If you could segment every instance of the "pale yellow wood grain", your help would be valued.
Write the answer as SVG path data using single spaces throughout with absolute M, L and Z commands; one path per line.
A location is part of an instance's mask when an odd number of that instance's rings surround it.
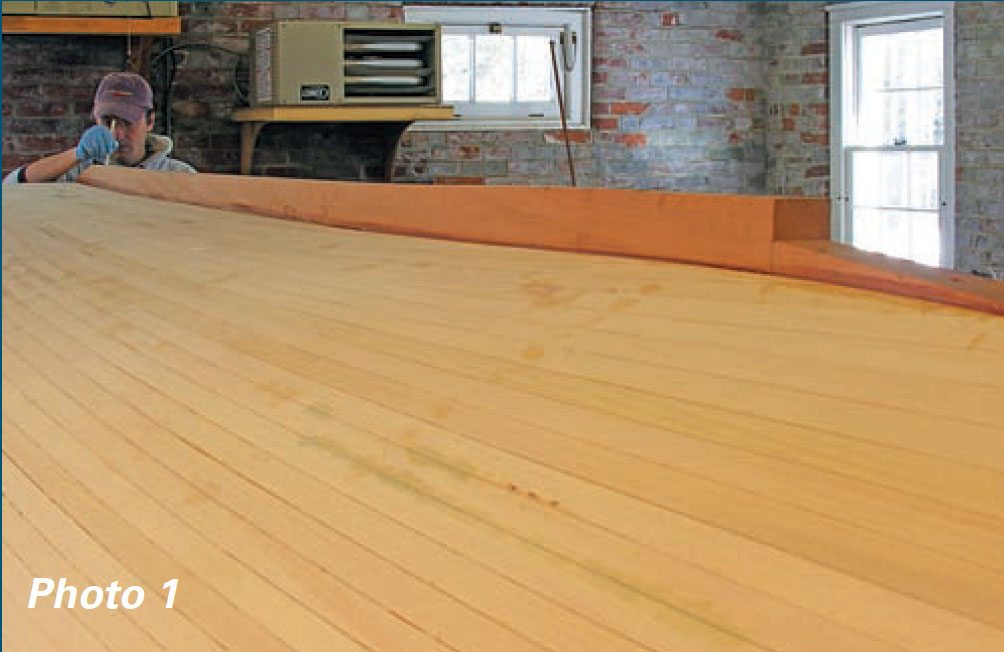
M 47 540 L 60 555 L 85 570 L 88 583 L 97 585 L 116 580 L 123 586 L 137 585 L 144 589 L 146 600 L 159 601 L 163 582 L 153 583 L 145 581 L 126 567 L 121 559 L 113 555 L 65 512 L 47 498 L 38 486 L 29 481 L 22 471 L 5 457 L 3 471 L 5 480 L 4 495 L 21 514 L 29 526 L 45 534 Z M 224 649 L 188 617 L 188 604 L 180 604 L 173 610 L 140 608 L 131 611 L 130 618 L 167 650 L 180 649 L 199 651 L 212 651 Z
M 132 616 L 132 610 L 126 610 L 121 605 L 121 592 L 116 602 L 118 609 L 101 608 L 86 610 L 79 606 L 81 598 L 80 592 L 90 585 L 106 586 L 107 582 L 83 571 L 69 559 L 57 553 L 45 536 L 37 530 L 5 499 L 3 505 L 5 522 L 4 535 L 4 547 L 21 555 L 20 564 L 16 563 L 13 558 L 5 558 L 4 563 L 26 567 L 32 577 L 47 576 L 58 582 L 59 578 L 66 577 L 67 583 L 78 589 L 75 615 L 84 618 L 88 629 L 111 650 L 123 652 L 140 649 L 164 649 L 163 644 L 140 626 Z M 39 599 L 33 615 L 49 615 L 49 610 L 43 608 L 47 603 L 52 604 L 52 596 Z M 23 575 L 16 582 L 18 593 L 25 593 L 25 582 L 30 587 L 32 581 Z M 119 582 L 123 589 L 133 584 L 125 575 Z M 64 607 L 69 603 L 64 601 Z
M 997 650 L 1004 646 L 1004 456 L 1001 405 L 1004 319 L 865 291 L 697 267 L 366 234 L 132 198 L 75 186 L 22 187 L 4 194 L 4 538 L 5 644 L 21 648 L 96 649 L 151 649 L 583 650 Z M 97 585 L 117 578 L 149 587 L 147 601 L 160 599 L 162 581 L 180 576 L 183 592 L 172 614 L 103 614 L 80 633 L 82 612 L 29 613 L 18 605 L 26 576 L 65 567 Z

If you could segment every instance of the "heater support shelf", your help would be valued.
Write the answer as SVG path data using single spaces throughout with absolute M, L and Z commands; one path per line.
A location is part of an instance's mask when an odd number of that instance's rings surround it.
M 241 123 L 240 174 L 247 175 L 251 173 L 254 148 L 261 130 L 268 124 L 276 122 L 287 123 L 379 123 L 385 142 L 386 179 L 390 182 L 393 172 L 393 163 L 401 135 L 416 120 L 453 120 L 453 107 L 445 105 L 408 105 L 404 106 L 384 105 L 353 105 L 348 106 L 304 107 L 262 107 L 239 109 L 232 114 L 233 121 Z

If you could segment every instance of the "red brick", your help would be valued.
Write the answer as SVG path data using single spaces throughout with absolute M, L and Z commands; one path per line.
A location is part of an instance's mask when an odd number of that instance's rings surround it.
M 229 2 L 224 5 L 226 14 L 233 16 L 247 17 L 268 18 L 272 18 L 272 2 Z
M 805 178 L 825 177 L 829 176 L 830 170 L 829 165 L 818 165 L 816 166 L 811 166 L 807 168 L 804 174 Z
M 809 55 L 828 54 L 828 45 L 824 42 L 819 43 L 813 43 L 803 46 L 801 53 L 803 55 Z
M 595 116 L 607 116 L 611 115 L 611 105 L 608 103 L 593 103 L 591 107 L 592 109 L 592 114 Z
M 14 110 L 14 115 L 21 117 L 41 117 L 62 116 L 67 114 L 67 105 L 64 103 L 50 102 L 19 102 L 13 104 Z
M 394 22 L 400 22 L 403 16 L 403 12 L 401 7 L 397 6 L 378 5 L 374 4 L 370 9 L 370 18 L 377 21 Z
M 627 63 L 625 59 L 621 58 L 614 59 L 605 57 L 598 57 L 593 59 L 593 67 L 619 68 L 622 69 L 627 67 Z
M 739 30 L 728 30 L 723 29 L 716 31 L 715 36 L 717 39 L 736 42 L 743 42 L 743 33 Z
M 271 21 L 267 19 L 249 19 L 247 20 L 241 20 L 238 25 L 236 32 L 240 37 L 240 41 L 246 41 L 246 35 L 269 26 Z
M 809 73 L 803 73 L 802 78 L 802 84 L 828 84 L 828 74 L 825 72 L 811 72 Z
M 635 115 L 639 115 L 645 112 L 650 105 L 646 103 L 628 102 L 617 102 L 611 104 L 611 107 L 613 115 L 624 115 L 628 114 Z
M 16 138 L 17 149 L 19 152 L 42 153 L 51 153 L 64 150 L 69 148 L 69 140 L 65 137 L 50 135 L 29 136 L 23 135 Z
M 604 72 L 592 72 L 592 82 L 598 84 L 602 84 L 607 82 L 608 73 Z
M 645 134 L 629 133 L 624 134 L 614 134 L 614 142 L 630 147 L 639 147 L 647 145 L 647 137 Z
M 789 115 L 796 116 L 800 115 L 801 111 L 801 107 L 798 103 L 793 103 L 789 105 L 788 110 Z
M 829 104 L 809 104 L 807 108 L 811 112 L 816 115 L 823 116 L 829 114 Z
M 336 4 L 332 3 L 305 2 L 301 4 L 301 19 L 324 20 L 346 20 L 346 10 L 345 3 L 340 3 Z
M 574 143 L 588 143 L 591 139 L 590 133 L 585 131 L 569 131 L 567 134 L 567 141 Z M 544 141 L 548 143 L 563 143 L 566 139 L 562 131 L 544 132 Z
M 484 177 L 476 177 L 470 176 L 466 177 L 460 176 L 436 176 L 434 179 L 434 183 L 440 185 L 485 185 L 485 181 Z
M 782 118 L 782 125 L 783 131 L 795 131 L 795 122 L 794 118 Z
M 680 17 L 678 13 L 663 13 L 661 23 L 663 27 L 667 27 L 676 26 L 680 25 Z
M 5 84 L 3 88 L 3 96 L 5 100 L 33 99 L 37 99 L 42 96 L 42 89 L 37 85 L 23 85 L 9 86 Z M 53 93 L 58 89 L 52 89 Z
M 618 120 L 615 118 L 594 118 L 592 120 L 592 128 L 599 130 L 616 130 L 618 127 Z
M 4 173 L 5 174 L 11 170 L 31 162 L 35 159 L 32 158 L 18 155 L 10 155 L 4 154 L 2 157 L 2 165 Z
M 726 92 L 726 96 L 729 100 L 738 101 L 743 101 L 745 94 L 745 89 L 739 88 L 729 88 Z
M 805 144 L 829 145 L 828 134 L 823 133 L 821 134 L 806 133 L 801 133 L 801 142 Z
M 757 91 L 752 88 L 747 88 L 744 93 L 745 101 L 751 102 L 756 99 Z
M 460 158 L 468 160 L 480 158 L 480 147 L 476 145 L 459 146 L 460 154 Z

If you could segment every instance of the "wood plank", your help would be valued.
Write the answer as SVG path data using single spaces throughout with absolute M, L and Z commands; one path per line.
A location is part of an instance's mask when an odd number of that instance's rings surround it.
M 761 271 L 770 271 L 771 245 L 775 232 L 775 205 L 792 200 L 805 208 L 801 218 L 815 224 L 816 232 L 828 224 L 826 201 L 769 197 L 657 193 L 641 191 L 551 187 L 433 186 L 389 184 L 377 189 L 372 184 L 217 175 L 191 175 L 187 178 L 167 174 L 117 174 L 92 168 L 81 179 L 88 184 L 160 198 L 353 228 L 479 242 L 679 260 Z
M 861 251 L 849 246 L 824 240 L 798 240 L 775 243 L 772 271 L 794 277 L 814 279 L 938 301 L 950 304 L 970 307 L 998 314 L 1004 314 L 1004 283 L 931 267 L 874 253 Z
M 389 186 L 375 191 L 372 185 L 281 179 L 244 179 L 227 175 L 175 176 L 92 166 L 81 178 L 82 182 L 110 189 L 169 200 L 360 229 L 479 242 L 682 261 L 791 276 L 909 296 L 1004 315 L 1004 294 L 998 282 L 910 264 L 888 262 L 829 242 L 829 202 L 819 199 L 728 195 L 702 195 L 574 188 Z M 477 220 L 469 215 L 476 206 Z
M 418 120 L 450 120 L 454 118 L 452 106 L 434 105 L 413 105 L 399 106 L 377 105 L 342 105 L 344 106 L 268 107 L 244 108 L 235 110 L 232 115 L 233 120 L 239 122 L 412 122 Z
M 35 16 L 2 15 L 2 34 L 80 34 L 103 35 L 176 35 L 181 33 L 181 19 L 176 17 L 136 18 Z

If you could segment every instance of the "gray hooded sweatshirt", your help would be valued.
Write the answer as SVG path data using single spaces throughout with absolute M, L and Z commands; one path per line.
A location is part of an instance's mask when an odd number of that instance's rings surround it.
M 147 156 L 134 167 L 157 171 L 196 173 L 195 169 L 188 164 L 168 157 L 173 147 L 173 142 L 169 137 L 155 134 L 147 134 L 146 139 Z M 79 176 L 92 163 L 80 161 L 54 181 L 61 182 L 71 182 L 76 180 Z M 3 181 L 3 185 L 13 185 L 19 183 L 18 178 L 21 167 L 11 172 Z

